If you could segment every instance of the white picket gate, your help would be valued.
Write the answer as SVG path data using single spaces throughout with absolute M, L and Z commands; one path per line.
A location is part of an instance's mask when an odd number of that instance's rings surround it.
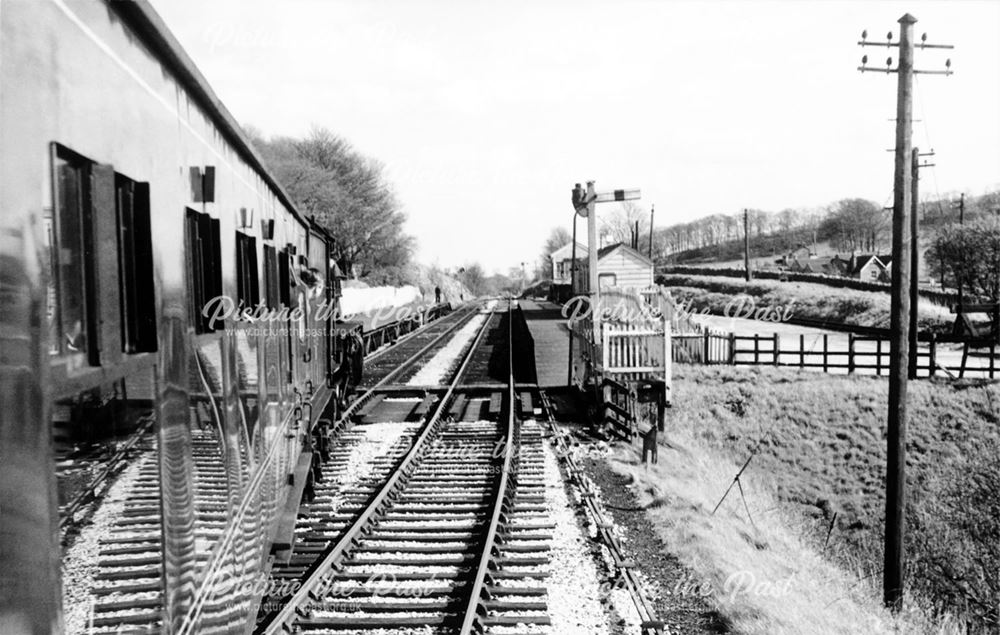
M 669 372 L 670 362 L 670 329 L 665 327 L 664 321 L 658 323 L 634 324 L 602 324 L 602 369 L 607 373 L 662 373 Z
M 627 384 L 644 380 L 657 379 L 664 382 L 668 403 L 671 395 L 672 374 L 671 321 L 668 316 L 655 311 L 636 289 L 602 289 L 601 307 L 607 319 L 601 321 L 599 338 L 595 341 L 591 319 L 587 317 L 575 321 L 571 327 L 578 345 L 583 374 L 575 375 L 581 379 L 605 378 Z

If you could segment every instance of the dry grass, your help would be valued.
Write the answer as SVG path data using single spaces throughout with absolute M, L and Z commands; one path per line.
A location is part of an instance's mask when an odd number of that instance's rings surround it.
M 843 630 L 841 623 L 858 625 L 858 619 L 887 619 L 877 607 L 860 596 L 875 597 L 880 575 L 885 453 L 886 380 L 880 378 L 833 376 L 769 368 L 676 366 L 673 408 L 669 415 L 669 447 L 661 453 L 660 466 L 648 473 L 669 502 L 660 512 L 671 531 L 671 545 L 685 547 L 692 562 L 703 562 L 717 577 L 750 565 L 774 579 L 798 571 L 804 585 L 794 598 L 721 608 L 736 616 L 742 632 L 874 632 L 869 628 Z M 934 569 L 943 557 L 968 560 L 947 575 L 989 576 L 997 554 L 989 545 L 997 524 L 988 507 L 962 509 L 960 499 L 947 510 L 941 509 L 941 494 L 964 486 L 963 476 L 971 459 L 991 476 L 997 476 L 982 448 L 1000 448 L 1000 386 L 979 382 L 950 383 L 921 381 L 911 383 L 907 465 L 910 500 L 912 569 L 909 582 L 921 598 L 932 597 L 938 602 L 946 595 Z M 747 471 L 748 501 L 761 535 L 754 534 L 735 490 L 717 517 L 707 515 L 742 463 L 758 449 Z M 829 630 L 793 630 L 797 614 L 821 621 L 831 619 Z M 936 632 L 915 608 L 905 632 Z M 847 594 L 849 602 L 831 597 L 854 585 L 856 592 Z M 776 626 L 770 631 L 755 627 L 757 617 Z M 935 545 L 959 543 L 954 552 L 936 550 Z M 847 575 L 827 560 L 852 570 Z
M 912 633 L 916 634 L 954 632 L 937 628 L 919 611 L 908 611 L 901 617 L 894 617 L 874 600 L 869 588 L 855 576 L 833 564 L 796 531 L 795 518 L 785 512 L 767 482 L 749 472 L 742 480 L 753 524 L 749 519 L 738 490 L 734 489 L 715 515 L 710 514 L 738 470 L 740 465 L 705 448 L 687 434 L 670 433 L 666 446 L 660 449 L 659 464 L 647 468 L 637 465 L 632 449 L 619 450 L 616 458 L 609 461 L 613 468 L 631 476 L 641 504 L 649 505 L 650 517 L 668 548 L 689 568 L 727 623 L 731 632 L 750 635 L 775 635 Z

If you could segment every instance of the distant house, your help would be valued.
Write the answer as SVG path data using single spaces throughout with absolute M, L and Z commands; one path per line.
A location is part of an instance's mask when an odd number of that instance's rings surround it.
M 838 254 L 831 259 L 831 269 L 836 270 L 836 275 L 844 276 L 848 276 L 852 266 L 851 260 L 849 256 L 842 256 Z
M 793 261 L 802 260 L 807 260 L 813 255 L 808 246 L 801 246 L 788 253 L 788 254 L 785 258 L 785 262 L 789 263 Z
M 794 272 L 818 274 L 831 275 L 842 275 L 843 267 L 843 263 L 838 257 L 815 257 L 803 259 L 796 259 L 789 262 L 789 270 Z
M 570 242 L 554 251 L 549 255 L 552 263 L 552 282 L 555 284 L 570 284 L 571 278 L 573 249 L 573 243 Z M 577 262 L 585 261 L 588 255 L 587 247 L 577 242 L 576 253 Z
M 601 288 L 610 286 L 640 288 L 651 286 L 653 282 L 653 263 L 647 256 L 623 243 L 619 243 L 600 248 L 598 252 L 598 283 Z M 578 265 L 576 287 L 578 291 L 589 291 L 589 261 L 583 261 L 582 266 Z
M 878 282 L 884 279 L 886 271 L 886 267 L 878 255 L 868 254 L 856 255 L 852 254 L 849 261 L 849 265 L 846 275 L 852 278 L 867 282 Z

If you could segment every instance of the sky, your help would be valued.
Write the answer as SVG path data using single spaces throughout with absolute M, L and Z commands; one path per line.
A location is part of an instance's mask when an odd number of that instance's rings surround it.
M 896 74 L 857 72 L 863 53 L 878 69 L 898 51 L 857 45 L 862 29 L 881 42 L 906 11 L 918 18 L 915 34 L 928 33 L 927 43 L 954 44 L 954 51 L 916 50 L 916 69 L 942 70 L 951 57 L 952 76 L 918 75 L 915 83 L 914 146 L 935 149 L 934 165 L 922 179 L 921 198 L 957 191 L 979 194 L 1000 185 L 1000 0 L 900 2 L 794 0 L 535 1 L 151 0 L 157 10 L 237 120 L 269 135 L 305 136 L 314 125 L 328 128 L 348 140 L 360 151 L 383 162 L 418 243 L 417 260 L 448 268 L 478 261 L 490 272 L 536 261 L 553 226 L 571 227 L 573 183 L 595 180 L 597 191 L 639 187 L 642 207 L 655 206 L 657 227 L 718 213 L 734 214 L 743 209 L 817 208 L 851 196 L 891 204 Z

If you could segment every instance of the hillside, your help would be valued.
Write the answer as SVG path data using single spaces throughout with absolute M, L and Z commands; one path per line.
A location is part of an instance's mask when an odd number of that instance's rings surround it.
M 754 266 L 759 267 L 772 266 L 775 259 L 784 255 L 793 250 L 804 246 L 821 256 L 833 256 L 836 252 L 829 241 L 822 241 L 814 244 L 812 232 L 803 229 L 790 231 L 786 233 L 757 236 L 751 234 L 750 245 L 750 255 Z M 740 238 L 704 247 L 681 251 L 665 257 L 659 264 L 691 265 L 734 266 L 742 267 L 744 263 L 744 240 Z
M 803 209 L 786 209 L 779 212 L 751 209 L 747 211 L 747 217 L 751 259 L 767 263 L 799 247 L 811 247 L 815 254 L 888 252 L 891 244 L 891 211 L 874 201 L 856 198 L 844 198 L 821 208 Z M 669 225 L 655 230 L 658 265 L 706 265 L 714 263 L 742 264 L 744 255 L 744 213 L 732 214 L 713 214 L 684 223 Z M 948 193 L 938 200 L 926 200 L 920 203 L 918 213 L 920 238 L 923 245 L 941 229 L 959 222 L 958 193 Z M 1000 204 L 1000 192 L 995 187 L 978 195 L 969 195 L 964 198 L 964 222 L 969 223 L 993 215 Z
M 813 547 L 861 577 L 879 580 L 884 500 L 886 380 L 868 377 L 823 375 L 771 368 L 702 367 L 682 365 L 675 367 L 675 404 L 670 414 L 667 444 L 676 454 L 665 461 L 690 461 L 677 453 L 681 447 L 700 448 L 725 460 L 726 464 L 700 466 L 717 482 L 712 493 L 717 501 L 740 465 L 753 456 L 746 475 L 748 505 L 757 525 L 772 525 L 772 513 L 789 519 Z M 918 381 L 910 383 L 910 422 L 907 436 L 909 585 L 925 610 L 932 602 L 950 613 L 967 616 L 982 629 L 1000 627 L 1000 582 L 995 575 L 1000 563 L 1000 503 L 995 494 L 1000 484 L 1000 472 L 995 463 L 1000 446 L 1000 387 L 997 383 Z M 726 506 L 728 513 L 747 519 L 735 490 Z M 799 585 L 813 581 L 806 565 L 785 563 L 800 571 Z M 761 540 L 751 523 L 741 520 L 746 540 Z M 707 519 L 702 519 L 690 531 L 700 532 Z
M 791 316 L 840 324 L 868 327 L 889 328 L 891 296 L 887 293 L 840 288 L 806 282 L 785 282 L 763 279 L 746 282 L 737 277 L 668 275 L 657 276 L 657 283 L 667 287 L 678 301 L 696 311 L 708 310 L 712 314 L 723 315 L 732 308 L 734 298 L 742 293 L 751 296 L 758 307 L 787 307 Z M 948 332 L 954 319 L 947 308 L 929 302 L 922 298 L 919 305 L 919 327 L 921 331 Z

